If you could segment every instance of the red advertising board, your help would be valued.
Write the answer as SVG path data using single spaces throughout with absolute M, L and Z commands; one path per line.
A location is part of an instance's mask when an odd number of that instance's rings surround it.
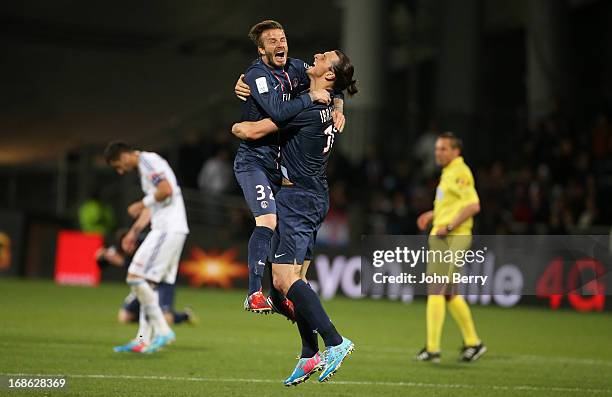
M 55 273 L 55 279 L 56 283 L 66 285 L 85 285 L 90 286 L 97 285 L 100 281 L 100 270 L 95 259 L 95 254 L 97 250 L 103 246 L 103 236 L 96 234 L 62 230 L 58 233 L 57 242 Z

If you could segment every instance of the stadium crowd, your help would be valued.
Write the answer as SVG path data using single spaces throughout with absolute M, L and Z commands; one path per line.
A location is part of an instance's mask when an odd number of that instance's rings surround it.
M 576 128 L 560 114 L 553 114 L 512 137 L 514 150 L 504 150 L 505 156 L 490 162 L 480 162 L 467 156 L 466 160 L 473 168 L 483 210 L 476 220 L 476 232 L 482 234 L 551 234 L 586 233 L 594 227 L 612 224 L 612 211 L 605 205 L 612 197 L 612 127 L 608 114 L 601 113 L 583 127 Z M 433 148 L 438 130 L 431 128 L 421 135 L 412 147 L 412 155 L 398 159 L 389 157 L 372 145 L 360 164 L 352 164 L 338 149 L 331 155 L 328 171 L 330 186 L 331 208 L 319 238 L 322 244 L 341 246 L 348 244 L 354 228 L 361 234 L 417 234 L 415 220 L 419 213 L 430 209 L 439 176 L 439 169 L 435 166 Z M 219 127 L 214 133 L 201 135 L 192 132 L 179 149 L 178 175 L 184 186 L 201 190 L 202 194 L 241 194 L 231 171 L 233 158 L 237 144 L 226 130 Z M 251 218 L 246 214 L 233 214 L 231 222 L 238 232 Z

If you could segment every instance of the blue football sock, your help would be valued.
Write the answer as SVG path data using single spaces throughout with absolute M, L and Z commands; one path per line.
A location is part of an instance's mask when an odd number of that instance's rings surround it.
M 179 324 L 186 321 L 188 318 L 189 317 L 187 313 L 185 312 L 176 312 L 174 311 L 172 312 L 173 316 L 173 320 L 174 324 Z
M 296 311 L 300 313 L 306 320 L 310 326 L 322 336 L 326 346 L 335 346 L 342 343 L 342 338 L 335 328 L 322 306 L 317 294 L 301 279 L 293 283 L 289 289 L 287 296 L 293 303 Z
M 318 343 L 318 339 L 317 334 L 307 321 L 300 313 L 296 311 L 296 320 L 298 328 L 302 341 L 302 347 L 301 358 L 310 358 L 314 356 L 319 350 Z
M 261 226 L 256 226 L 250 238 L 248 246 L 249 287 L 249 295 L 261 289 L 262 285 L 262 279 L 265 268 L 265 263 L 267 259 L 270 248 L 270 243 L 273 233 L 271 229 Z

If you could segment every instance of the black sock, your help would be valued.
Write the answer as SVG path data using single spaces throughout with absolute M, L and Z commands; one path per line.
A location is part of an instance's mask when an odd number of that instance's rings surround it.
M 301 358 L 310 358 L 314 356 L 319 350 L 318 343 L 318 339 L 317 334 L 304 317 L 300 313 L 296 311 L 296 320 L 298 328 L 302 341 L 302 347 Z
M 185 312 L 174 312 L 173 310 L 172 314 L 173 313 L 174 324 L 179 324 L 183 322 L 187 321 L 188 317 L 189 317 L 187 313 Z
M 261 289 L 262 285 L 262 280 L 265 268 L 265 264 L 270 250 L 270 243 L 273 233 L 272 229 L 262 226 L 256 226 L 250 238 L 248 246 L 249 287 L 249 295 Z
M 300 313 L 306 320 L 310 326 L 322 336 L 326 346 L 335 346 L 342 343 L 342 338 L 335 328 L 322 306 L 317 295 L 304 281 L 300 279 L 293 283 L 289 289 L 287 296 L 293 303 L 296 311 Z

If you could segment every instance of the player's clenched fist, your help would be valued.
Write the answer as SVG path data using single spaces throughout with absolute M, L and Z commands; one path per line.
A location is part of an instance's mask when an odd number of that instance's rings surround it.
M 134 233 L 130 230 L 124 237 L 121 242 L 122 247 L 123 251 L 129 254 L 133 253 L 135 249 L 136 245 L 136 234 Z
M 331 103 L 331 96 L 329 92 L 327 90 L 323 89 L 317 89 L 319 90 L 310 91 L 309 95 L 313 103 L 314 102 L 318 102 L 327 105 Z

